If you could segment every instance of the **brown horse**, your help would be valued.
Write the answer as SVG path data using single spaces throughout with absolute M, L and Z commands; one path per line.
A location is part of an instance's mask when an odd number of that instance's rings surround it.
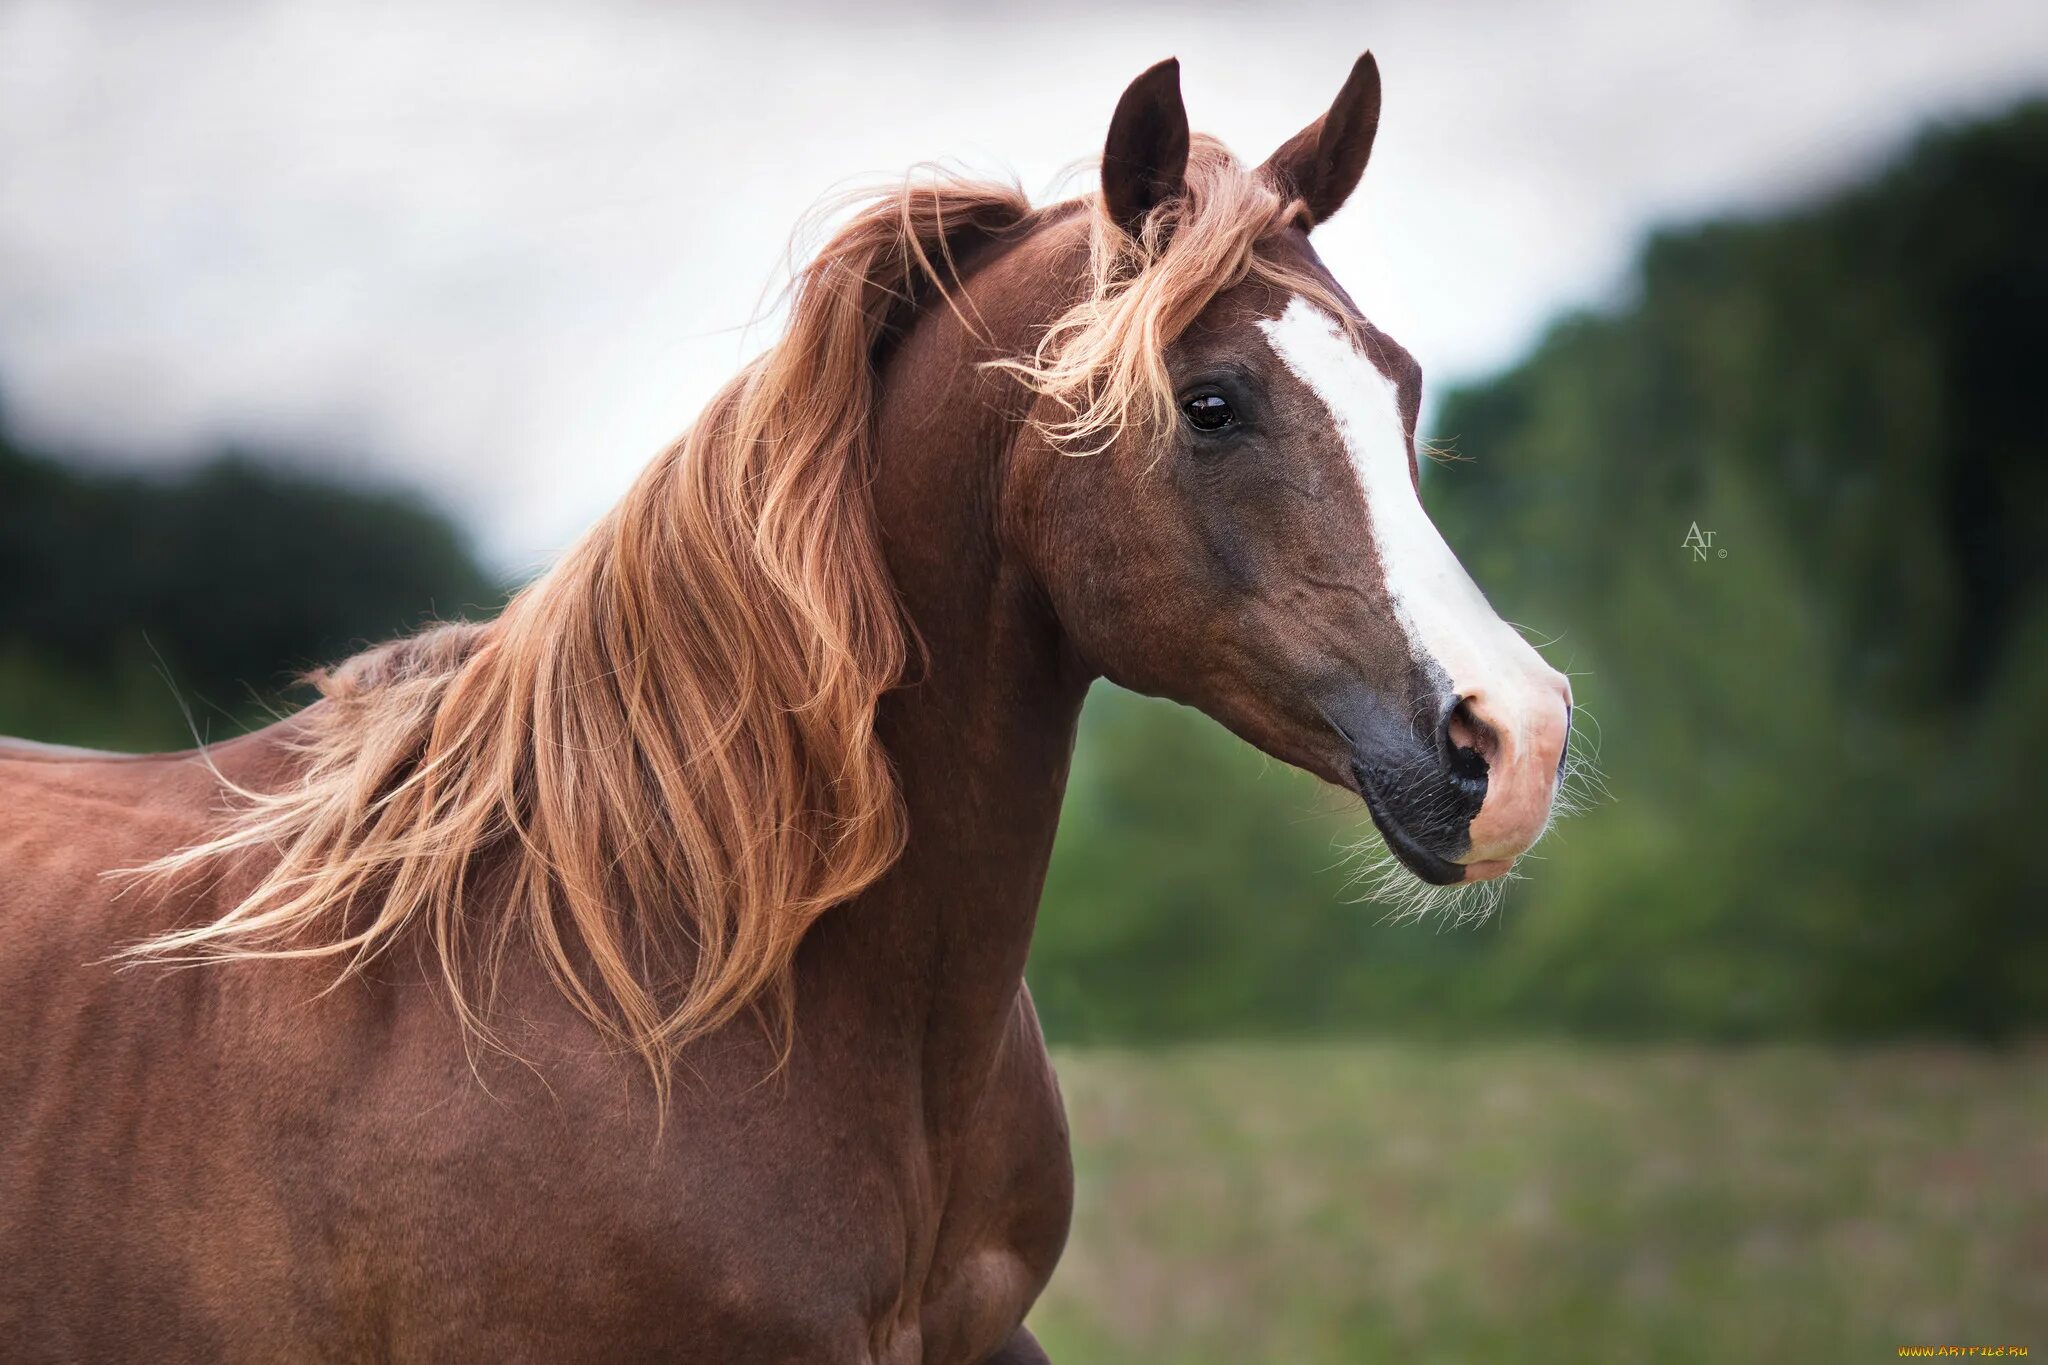
M 1499 877 L 1547 824 L 1570 723 L 1568 685 L 1490 610 L 1431 526 L 1415 494 L 1418 366 L 1357 311 L 1308 243 L 1360 180 L 1379 120 L 1380 78 L 1368 55 L 1328 112 L 1254 170 L 1189 132 L 1172 61 L 1137 79 L 1110 122 L 1099 195 L 1035 211 L 1011 188 L 947 180 L 903 186 L 865 202 L 797 279 L 785 339 L 741 374 L 590 535 L 487 625 L 450 625 L 370 651 L 319 679 L 325 698 L 278 725 L 197 754 L 121 757 L 18 746 L 0 759 L 0 1113 L 0 1352 L 31 1360 L 284 1359 L 1020 1362 L 1044 1359 L 1022 1322 L 1063 1248 L 1072 1192 L 1065 1120 L 1022 973 L 1083 696 L 1095 676 L 1198 707 L 1265 751 L 1359 794 L 1396 857 L 1429 884 Z

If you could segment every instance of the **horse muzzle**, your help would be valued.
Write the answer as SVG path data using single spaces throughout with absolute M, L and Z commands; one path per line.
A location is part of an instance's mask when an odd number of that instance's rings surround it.
M 1369 700 L 1349 706 L 1339 724 L 1352 748 L 1351 782 L 1393 855 L 1418 878 L 1435 886 L 1481 881 L 1502 876 L 1547 829 L 1569 742 L 1572 708 L 1569 687 L 1561 675 L 1550 673 L 1555 685 L 1522 688 L 1509 706 L 1477 691 L 1447 694 L 1415 714 L 1435 717 L 1427 730 L 1397 721 L 1385 705 Z

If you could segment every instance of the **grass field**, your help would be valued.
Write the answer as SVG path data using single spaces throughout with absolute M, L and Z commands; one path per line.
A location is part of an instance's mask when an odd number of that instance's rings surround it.
M 1912 1344 L 2019 1344 L 2048 1359 L 2048 1046 L 1993 1053 L 1931 1047 L 1854 1050 L 1320 1045 L 1065 1053 L 1058 1061 L 1075 1140 L 1079 1199 L 1068 1253 L 1031 1322 L 1056 1362 L 1620 1362 L 1879 1361 Z

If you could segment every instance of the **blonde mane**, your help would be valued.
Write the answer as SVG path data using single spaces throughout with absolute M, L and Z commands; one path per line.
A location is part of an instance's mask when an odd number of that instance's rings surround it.
M 789 1045 L 793 955 L 812 922 L 873 884 L 901 853 L 907 834 L 894 774 L 874 731 L 879 698 L 903 675 L 910 636 L 882 557 L 869 482 L 877 342 L 917 304 L 947 293 L 953 242 L 1015 231 L 1032 212 L 1016 189 L 949 178 L 901 186 L 865 200 L 792 284 L 785 336 L 735 378 L 602 522 L 490 623 L 445 625 L 376 648 L 313 678 L 324 700 L 296 717 L 291 740 L 302 762 L 282 791 L 229 789 L 235 803 L 215 836 L 139 870 L 160 883 L 251 859 L 255 885 L 218 919 L 163 934 L 129 951 L 136 959 L 335 958 L 353 975 L 411 928 L 422 931 L 465 1031 L 490 1041 L 500 969 L 512 954 L 534 952 L 565 997 L 612 1042 L 644 1059 L 663 1095 L 679 1048 L 756 1007 Z M 1162 351 L 1211 296 L 1255 272 L 1275 273 L 1252 249 L 1299 210 L 1208 139 L 1196 139 L 1185 198 L 1154 211 L 1135 240 L 1093 214 L 1090 290 L 1048 329 L 1034 357 L 1001 363 L 1067 414 L 1048 428 L 1060 442 L 1105 444 L 1119 429 L 1172 411 Z

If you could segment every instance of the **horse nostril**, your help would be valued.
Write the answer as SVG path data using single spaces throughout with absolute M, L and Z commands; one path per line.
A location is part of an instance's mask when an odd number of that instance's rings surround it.
M 1493 727 L 1480 716 L 1475 708 L 1476 697 L 1460 697 L 1454 699 L 1444 712 L 1439 727 L 1439 743 L 1442 759 L 1453 775 L 1466 780 L 1483 780 L 1498 747 L 1497 735 Z
M 1497 743 L 1496 733 L 1492 725 L 1481 717 L 1476 708 L 1477 697 L 1459 697 L 1446 712 L 1443 723 L 1446 741 L 1452 749 L 1470 749 L 1489 759 Z

